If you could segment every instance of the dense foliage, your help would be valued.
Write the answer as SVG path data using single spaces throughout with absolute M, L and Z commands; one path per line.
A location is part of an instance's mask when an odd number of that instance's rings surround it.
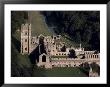
M 46 12 L 42 12 L 45 17 L 46 23 L 47 21 L 48 26 L 53 27 L 55 28 L 53 28 L 55 32 L 55 33 L 63 35 L 68 35 L 72 41 L 74 41 L 79 44 L 80 43 L 82 43 L 84 47 L 88 48 L 88 50 L 96 50 L 100 51 L 100 12 L 98 11 L 44 11 Z
M 18 29 L 20 29 L 21 25 L 22 24 L 26 22 L 28 18 L 28 15 L 26 11 L 12 11 L 11 14 L 11 30 L 12 34 Z

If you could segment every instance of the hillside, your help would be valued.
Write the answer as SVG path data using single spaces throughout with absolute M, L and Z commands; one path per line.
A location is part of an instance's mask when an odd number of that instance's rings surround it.
M 29 15 L 29 19 L 28 17 L 30 24 L 31 22 L 32 28 L 32 35 L 36 35 L 34 36 L 38 35 L 37 36 L 40 34 L 47 35 L 52 35 L 52 34 L 48 29 L 48 27 L 45 22 L 43 15 L 39 14 L 41 13 L 37 11 L 29 11 L 28 13 Z
M 81 43 L 84 48 L 86 48 L 86 50 L 95 50 L 100 51 L 100 12 L 98 11 L 45 11 L 41 13 L 45 16 L 46 22 L 47 23 L 49 27 L 55 27 L 54 30 L 56 34 L 60 34 L 61 35 L 65 38 L 66 38 L 66 42 L 72 42 L 71 45 L 73 45 L 75 47 Z M 67 40 L 68 38 L 68 41 Z

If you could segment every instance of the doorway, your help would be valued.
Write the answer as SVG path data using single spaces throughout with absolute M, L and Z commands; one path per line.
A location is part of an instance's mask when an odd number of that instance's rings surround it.
M 46 56 L 44 54 L 42 57 L 42 62 L 46 62 Z

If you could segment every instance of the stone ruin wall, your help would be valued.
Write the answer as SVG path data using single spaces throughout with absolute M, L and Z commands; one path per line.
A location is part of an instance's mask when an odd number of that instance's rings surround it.
M 60 66 L 68 65 L 69 67 L 69 63 L 72 67 L 77 66 L 79 66 L 81 63 L 88 62 L 88 63 L 95 62 L 98 64 L 100 64 L 100 58 L 99 54 L 94 54 L 94 51 L 84 51 L 84 48 L 83 51 L 78 51 L 80 50 L 76 49 L 76 53 L 77 55 L 80 54 L 80 53 L 85 55 L 85 59 L 76 58 L 78 59 L 70 58 L 50 58 L 50 62 L 48 62 L 49 66 L 47 67 L 51 66 L 50 67 L 53 65 Z M 31 36 L 31 24 L 23 24 L 21 27 L 21 53 L 24 54 L 30 54 L 38 45 L 40 36 L 42 36 L 44 35 L 39 35 L 37 38 L 36 36 L 34 37 Z M 60 37 L 62 36 L 57 37 L 57 36 L 50 37 L 52 36 L 44 36 L 44 42 L 46 47 L 47 47 L 47 53 L 49 49 L 50 51 L 50 55 L 59 56 L 67 56 L 69 52 L 70 47 L 69 49 L 68 47 L 66 50 L 66 52 L 58 52 L 56 49 L 57 45 L 52 43 L 55 43 L 55 38 L 58 39 L 62 38 Z M 61 48 L 61 46 L 58 47 Z M 24 49 L 27 48 L 27 50 Z M 47 45 L 48 43 L 48 47 Z M 46 62 L 45 64 L 47 64 Z M 28 41 L 25 41 L 26 40 Z
M 85 59 L 81 59 L 75 58 L 77 59 L 71 58 L 51 58 L 51 61 L 52 65 L 56 65 L 56 66 L 60 64 L 61 65 L 69 65 L 70 64 L 73 68 L 75 64 L 77 66 L 78 66 L 82 64 L 83 63 L 88 62 L 90 65 L 92 62 L 96 62 L 99 66 L 100 64 L 99 54 L 92 54 L 91 56 L 93 57 L 86 57 Z

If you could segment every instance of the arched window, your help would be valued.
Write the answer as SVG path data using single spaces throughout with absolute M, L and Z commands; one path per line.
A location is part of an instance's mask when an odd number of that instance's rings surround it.
M 46 56 L 44 54 L 42 57 L 42 62 L 46 62 Z
M 25 39 L 25 42 L 27 42 L 27 39 Z
M 27 32 L 25 32 L 25 35 L 27 35 Z
M 27 47 L 26 46 L 25 51 L 27 51 Z
M 67 53 L 63 54 L 66 55 L 66 54 Z

